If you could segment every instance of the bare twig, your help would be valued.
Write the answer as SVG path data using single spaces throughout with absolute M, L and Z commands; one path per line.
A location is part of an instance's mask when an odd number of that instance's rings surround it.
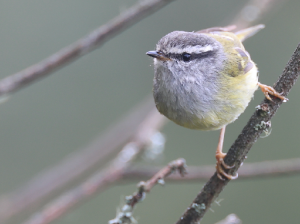
M 56 190 L 88 169 L 102 158 L 104 158 L 115 149 L 122 144 L 134 133 L 137 126 L 145 116 L 145 112 L 155 107 L 152 102 L 147 101 L 144 108 L 137 109 L 137 113 L 133 113 L 121 123 L 113 128 L 85 149 L 78 153 L 74 154 L 53 168 L 40 174 L 19 190 L 10 194 L 1 197 L 0 204 L 0 222 L 1 222 L 29 207 L 50 193 Z M 40 78 L 44 77 L 59 68 L 69 63 L 93 50 L 132 25 L 171 2 L 173 0 L 147 0 L 140 1 L 134 6 L 127 10 L 117 17 L 106 24 L 100 27 L 85 37 L 37 64 L 15 74 L 7 77 L 0 81 L 0 96 L 6 95 L 16 91 Z M 144 111 L 145 107 L 149 109 Z M 78 164 L 82 164 L 78 168 Z
M 155 184 L 160 180 L 161 181 L 163 181 L 164 178 L 168 176 L 172 173 L 177 170 L 181 177 L 185 177 L 184 176 L 186 173 L 186 163 L 184 159 L 182 158 L 181 158 L 169 163 L 166 167 L 162 169 L 154 175 L 151 179 L 146 182 L 144 189 L 145 192 L 150 192 L 150 191 Z
M 151 178 L 146 184 L 142 185 L 145 191 L 149 192 L 153 186 L 157 183 L 157 180 L 164 179 L 164 177 L 168 176 L 171 169 L 171 167 L 179 167 L 171 163 L 165 168 L 142 167 L 136 168 L 130 168 L 120 165 L 123 163 L 115 162 L 118 166 L 118 172 L 114 169 L 107 170 L 90 179 L 85 184 L 84 191 L 88 192 L 90 196 L 102 190 L 110 184 L 118 180 L 139 180 L 143 178 Z M 292 159 L 273 161 L 268 161 L 246 164 L 244 164 L 239 171 L 239 180 L 250 178 L 254 178 L 284 175 L 288 175 L 300 172 L 300 158 Z M 29 223 L 32 224 L 41 224 L 48 223 L 66 212 L 63 208 L 63 206 L 57 206 L 57 204 L 61 205 L 66 205 L 66 199 L 74 198 L 74 194 L 82 191 L 77 189 L 77 191 L 71 191 L 59 199 L 52 203 L 42 212 L 35 215 Z M 188 175 L 183 176 L 181 175 L 173 175 L 166 178 L 171 181 L 178 181 L 182 182 L 207 180 L 215 171 L 215 166 L 203 166 L 201 167 L 189 167 Z M 131 159 L 136 155 L 130 152 L 136 151 L 136 144 L 130 143 L 123 148 L 123 151 L 115 161 L 119 161 L 125 155 L 131 154 Z M 127 213 L 128 218 L 132 214 Z M 119 218 L 124 214 L 119 214 Z M 84 198 L 80 198 L 78 202 Z M 137 197 L 141 196 L 140 193 Z M 138 200 L 134 201 L 138 203 Z
M 35 214 L 27 221 L 23 224 L 48 224 L 64 214 L 70 209 L 87 198 L 105 189 L 108 185 L 113 183 L 121 178 L 122 171 L 127 168 L 136 157 L 142 150 L 146 144 L 148 144 L 152 135 L 164 125 L 165 118 L 156 111 L 156 109 L 152 109 L 148 114 L 147 119 L 144 120 L 136 131 L 132 141 L 126 144 L 122 150 L 112 162 L 108 168 L 95 174 L 82 184 L 61 195 L 55 200 L 47 205 L 42 211 Z
M 239 170 L 239 178 L 236 180 L 252 179 L 264 177 L 274 177 L 290 175 L 296 175 L 300 173 L 300 158 L 296 158 L 292 159 L 281 160 L 271 161 L 267 161 L 252 163 L 245 163 Z M 201 166 L 197 167 L 189 166 L 188 174 L 181 178 L 179 175 L 173 175 L 167 178 L 168 180 L 173 181 L 185 182 L 189 181 L 193 182 L 206 181 L 214 174 L 215 170 L 215 166 Z M 143 178 L 149 178 L 161 169 L 160 167 L 144 167 L 132 168 L 133 167 L 124 170 L 122 180 L 126 181 L 139 180 Z
M 243 7 L 233 20 L 235 25 L 236 25 L 238 29 L 240 29 L 245 28 L 254 23 L 266 15 L 266 12 L 273 12 L 286 2 L 287 0 L 249 0 Z
M 135 194 L 126 197 L 126 201 L 125 205 L 121 208 L 121 210 L 114 219 L 109 221 L 109 224 L 121 224 L 125 223 L 129 224 L 131 223 L 135 223 L 135 220 L 132 215 L 132 212 L 136 204 L 144 200 L 147 192 L 150 192 L 154 185 L 158 184 L 164 184 L 164 178 L 168 176 L 177 170 L 182 177 L 186 174 L 186 167 L 185 160 L 183 159 L 178 159 L 174 161 L 173 161 L 163 168 L 156 174 L 150 179 L 146 182 L 142 181 L 138 184 L 138 191 L 134 193 Z
M 174 0 L 146 0 L 142 1 L 138 1 L 138 3 L 121 14 L 109 22 L 95 30 L 85 37 L 78 41 L 63 49 L 44 60 L 24 70 L 0 80 L 0 97 L 16 91 L 27 85 L 32 83 L 37 80 L 48 75 L 52 72 L 63 66 L 88 53 L 101 45 L 132 25 L 138 22 L 142 19 Z
M 235 142 L 229 150 L 224 160 L 225 163 L 235 167 L 229 171 L 229 174 L 234 174 L 238 169 L 252 146 L 257 140 L 264 130 L 282 103 L 282 101 L 275 98 L 272 102 L 265 99 L 260 105 L 248 122 Z M 215 173 L 205 185 L 201 191 L 194 200 L 192 204 L 178 221 L 177 224 L 185 224 L 198 223 L 204 215 L 207 210 L 228 182 L 230 180 L 220 180 Z M 292 87 L 295 83 L 300 73 L 300 44 L 299 44 L 279 79 L 274 86 L 275 91 L 282 92 L 283 96 L 287 96 Z
M 131 112 L 118 123 L 110 128 L 94 142 L 85 148 L 77 152 L 63 160 L 52 168 L 41 173 L 31 180 L 24 186 L 18 190 L 9 194 L 1 196 L 0 205 L 0 223 L 1 223 L 24 210 L 28 210 L 29 208 L 38 207 L 41 200 L 53 192 L 61 188 L 71 181 L 88 171 L 91 172 L 95 165 L 102 161 L 104 163 L 105 158 L 117 149 L 140 131 L 139 125 L 145 123 L 151 117 L 159 117 L 160 125 L 163 125 L 163 117 L 152 111 L 154 107 L 152 99 L 149 97 L 138 106 L 134 107 Z M 153 123 L 148 123 L 148 129 L 155 128 L 153 125 L 157 125 L 155 122 Z
M 75 60 L 81 56 L 95 49 L 106 41 L 132 25 L 136 22 L 173 0 L 153 0 L 151 1 L 144 1 L 138 4 L 105 25 L 99 28 L 87 36 L 66 48 L 60 51 L 39 63 L 13 75 L 3 79 L 0 82 L 0 96 L 14 92 L 31 83 L 38 79 L 46 76 L 57 69 Z M 59 188 L 71 179 L 76 177 L 90 167 L 81 166 L 82 170 L 72 169 L 73 165 L 78 163 L 82 164 L 82 159 L 91 158 L 95 162 L 93 154 L 89 154 L 85 156 L 83 151 L 83 154 L 77 154 L 61 162 L 59 166 L 46 172 L 42 173 L 31 181 L 22 189 L 7 196 L 2 196 L 0 202 L 0 222 L 29 207 L 50 193 Z M 96 149 L 100 144 L 104 146 L 98 150 L 100 151 L 105 147 L 109 151 L 116 147 L 128 138 L 136 126 L 125 128 L 126 125 L 113 129 L 107 136 L 96 142 L 89 147 Z M 122 134 L 121 138 L 118 137 L 121 132 Z M 134 124 L 139 124 L 137 120 Z M 103 156 L 107 155 L 104 151 Z M 74 175 L 70 174 L 75 171 Z

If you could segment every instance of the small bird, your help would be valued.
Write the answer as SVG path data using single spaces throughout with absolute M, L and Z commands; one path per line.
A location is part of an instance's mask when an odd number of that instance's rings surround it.
M 219 141 L 216 152 L 216 158 L 217 162 L 216 169 L 218 177 L 224 181 L 224 178 L 233 179 L 237 178 L 237 174 L 234 176 L 227 174 L 224 169 L 228 169 L 233 168 L 223 162 L 225 155 L 222 151 L 226 125 L 230 124 L 238 118 L 240 114 L 244 112 L 258 87 L 259 86 L 268 100 L 273 101 L 269 95 L 277 97 L 285 102 L 289 100 L 277 92 L 272 87 L 258 83 L 258 70 L 255 64 L 251 59 L 250 55 L 243 46 L 242 41 L 255 34 L 265 26 L 261 24 L 236 32 L 232 32 L 236 26 L 220 27 L 216 27 L 210 28 L 196 32 L 174 31 L 161 38 L 157 44 L 155 51 L 149 51 L 145 54 L 154 58 L 154 69 L 155 73 L 153 83 L 153 94 L 156 106 L 159 112 L 177 124 L 186 128 L 204 130 L 214 130 L 221 129 Z

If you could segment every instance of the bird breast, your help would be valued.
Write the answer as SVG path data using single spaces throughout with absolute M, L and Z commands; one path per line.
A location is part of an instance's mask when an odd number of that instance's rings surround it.
M 174 74 L 170 69 L 157 60 L 154 64 L 155 69 L 155 73 L 153 85 L 153 93 L 156 106 L 158 111 L 177 124 L 190 129 L 211 130 L 219 129 L 237 119 L 240 114 L 244 111 L 252 97 L 257 87 L 257 71 L 256 66 L 250 74 L 250 75 L 234 82 L 227 80 L 229 76 L 224 76 L 217 74 L 209 76 L 200 75 L 196 76 L 183 74 Z M 234 83 L 234 86 L 228 86 L 227 83 Z M 230 78 L 238 78 L 236 77 L 229 77 Z M 251 85 L 246 84 L 251 82 Z

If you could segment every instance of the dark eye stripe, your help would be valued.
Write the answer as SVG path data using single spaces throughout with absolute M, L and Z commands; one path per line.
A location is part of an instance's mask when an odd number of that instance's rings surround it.
M 189 61 L 196 59 L 200 59 L 208 56 L 213 54 L 215 52 L 211 51 L 209 51 L 205 52 L 196 54 L 194 53 L 188 55 L 190 55 L 190 59 Z M 167 57 L 174 59 L 175 59 L 179 60 L 184 61 L 183 58 L 183 54 L 187 54 L 186 52 L 181 54 L 170 53 L 172 54 L 167 54 Z

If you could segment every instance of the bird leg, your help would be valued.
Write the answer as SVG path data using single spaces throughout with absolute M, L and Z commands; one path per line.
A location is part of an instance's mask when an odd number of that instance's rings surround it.
M 224 180 L 224 179 L 222 176 L 226 177 L 228 179 L 235 179 L 238 177 L 238 173 L 234 176 L 228 174 L 223 170 L 226 169 L 230 169 L 234 167 L 235 166 L 230 166 L 226 164 L 225 164 L 224 160 L 223 160 L 226 155 L 227 154 L 222 152 L 225 132 L 226 126 L 224 126 L 221 130 L 220 134 L 219 141 L 216 152 L 216 158 L 217 162 L 216 165 L 216 169 L 217 175 L 219 179 Z
M 268 100 L 273 101 L 270 97 L 269 94 L 281 99 L 284 102 L 288 101 L 288 98 L 287 98 L 283 96 L 279 93 L 273 88 L 269 86 L 262 84 L 259 82 L 258 81 L 258 85 L 261 89 L 265 96 Z

